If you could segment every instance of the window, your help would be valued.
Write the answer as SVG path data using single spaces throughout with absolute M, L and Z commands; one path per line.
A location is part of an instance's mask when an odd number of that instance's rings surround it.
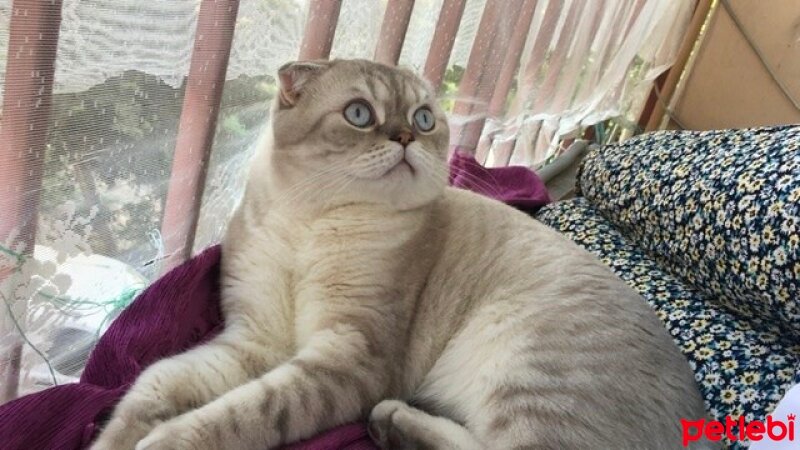
M 474 152 L 489 165 L 540 165 L 556 156 L 566 141 L 580 135 L 588 126 L 610 119 L 635 124 L 654 78 L 670 66 L 692 13 L 693 2 L 656 1 L 501 0 L 155 0 L 144 2 L 136 0 L 0 0 L 0 83 L 3 109 L 0 113 L 0 283 L 0 392 L 3 400 L 77 377 L 93 344 L 119 311 L 165 270 L 220 239 L 227 220 L 243 188 L 242 174 L 268 119 L 269 103 L 276 93 L 274 74 L 283 62 L 299 57 L 362 57 L 407 65 L 436 83 L 454 126 L 452 145 Z

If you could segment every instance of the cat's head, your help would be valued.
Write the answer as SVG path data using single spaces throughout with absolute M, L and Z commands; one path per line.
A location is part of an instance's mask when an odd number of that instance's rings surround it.
M 363 60 L 289 62 L 279 69 L 279 93 L 272 111 L 272 141 L 270 159 L 277 198 L 291 198 L 294 203 L 326 207 L 349 203 L 376 203 L 400 210 L 415 208 L 431 202 L 442 193 L 447 181 L 446 159 L 449 133 L 446 117 L 441 109 L 429 84 L 410 71 Z

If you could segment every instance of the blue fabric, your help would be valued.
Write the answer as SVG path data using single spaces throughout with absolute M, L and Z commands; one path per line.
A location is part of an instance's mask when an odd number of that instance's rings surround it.
M 597 211 L 657 261 L 662 268 L 703 292 L 712 303 L 739 313 L 756 325 L 771 324 L 800 339 L 800 126 L 782 126 L 752 129 L 693 132 L 661 132 L 644 135 L 590 152 L 585 159 L 579 178 L 579 189 Z
M 664 269 L 662 263 L 646 253 L 640 240 L 629 238 L 584 197 L 550 205 L 541 210 L 537 216 L 539 220 L 561 232 L 596 255 L 619 276 L 637 290 L 654 309 L 689 362 L 693 370 L 707 408 L 712 418 L 723 421 L 727 415 L 735 419 L 744 414 L 747 421 L 764 419 L 791 386 L 800 381 L 800 342 L 783 332 L 777 324 L 762 320 L 752 320 L 718 306 L 718 298 L 692 286 Z M 738 441 L 729 447 L 733 449 L 746 448 Z

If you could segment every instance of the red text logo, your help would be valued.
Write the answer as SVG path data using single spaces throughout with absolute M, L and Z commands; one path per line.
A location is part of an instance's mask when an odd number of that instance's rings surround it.
M 697 441 L 704 437 L 711 441 L 719 441 L 726 437 L 731 441 L 759 441 L 766 438 L 776 441 L 788 440 L 792 443 L 795 439 L 795 415 L 790 413 L 785 421 L 774 419 L 770 414 L 765 422 L 756 420 L 746 423 L 744 417 L 740 417 L 736 421 L 726 416 L 724 422 L 716 421 L 708 421 L 704 419 L 694 420 L 681 419 L 683 446 L 686 447 L 691 442 Z

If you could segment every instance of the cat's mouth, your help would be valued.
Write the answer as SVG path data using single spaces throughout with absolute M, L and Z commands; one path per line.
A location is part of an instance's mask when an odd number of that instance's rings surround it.
M 385 172 L 384 176 L 388 176 L 397 173 L 408 172 L 412 175 L 416 175 L 416 170 L 408 161 L 404 156 L 399 162 L 390 168 Z

